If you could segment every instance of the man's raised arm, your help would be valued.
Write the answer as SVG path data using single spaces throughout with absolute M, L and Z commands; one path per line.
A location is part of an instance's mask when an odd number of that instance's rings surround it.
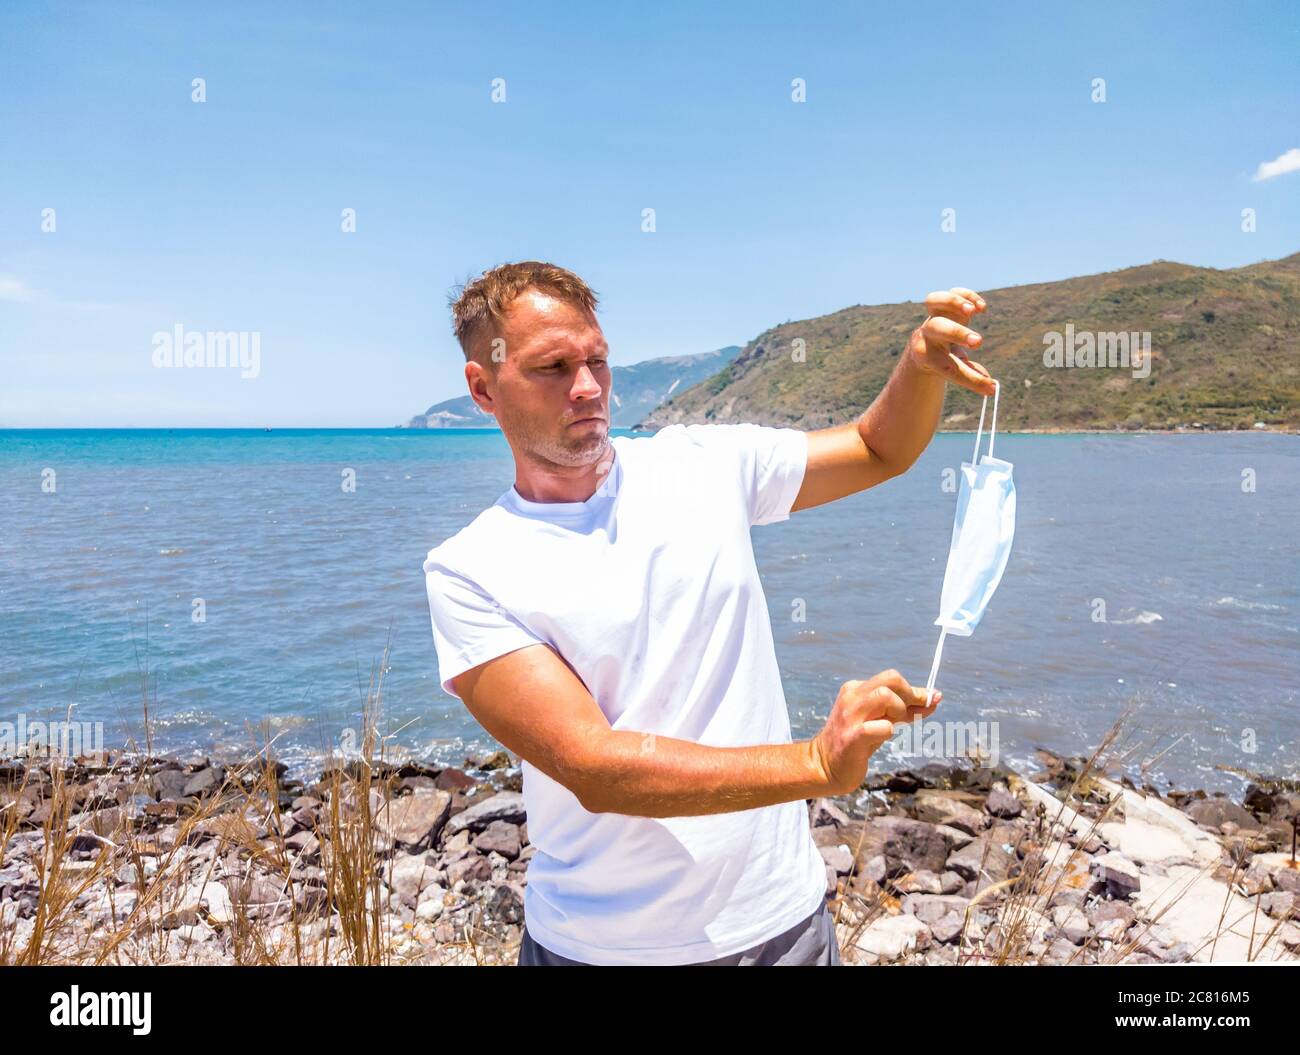
M 992 396 L 995 384 L 985 368 L 969 359 L 965 350 L 979 348 L 983 337 L 966 325 L 974 314 L 987 310 L 981 295 L 959 286 L 948 291 L 931 293 L 924 302 L 929 316 L 911 335 L 906 350 L 883 390 L 855 423 L 808 433 L 808 460 L 802 485 L 790 512 L 827 503 L 879 484 L 909 469 L 928 444 L 938 426 L 946 384 L 950 380 L 978 394 Z

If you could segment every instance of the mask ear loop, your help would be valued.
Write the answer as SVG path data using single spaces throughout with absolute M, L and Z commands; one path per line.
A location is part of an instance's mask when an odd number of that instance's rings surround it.
M 988 457 L 992 457 L 996 432 L 996 423 L 1000 390 L 1000 383 L 994 379 L 995 390 L 994 395 L 993 415 L 990 426 Z M 980 417 L 971 465 L 978 464 L 979 450 L 989 397 L 985 396 L 982 403 Z
M 975 441 L 975 445 L 971 461 L 972 466 L 978 464 L 978 459 L 988 400 L 987 395 L 983 400 L 981 407 L 981 412 Z
M 939 637 L 926 687 L 926 706 L 932 705 L 934 687 L 940 662 L 943 646 L 947 633 L 947 629 L 943 628 Z
M 994 395 L 993 413 L 990 428 L 990 436 L 988 453 L 988 457 L 993 458 L 994 443 L 996 432 L 996 424 L 998 408 L 998 400 L 1000 393 L 1000 383 L 994 379 L 995 390 Z

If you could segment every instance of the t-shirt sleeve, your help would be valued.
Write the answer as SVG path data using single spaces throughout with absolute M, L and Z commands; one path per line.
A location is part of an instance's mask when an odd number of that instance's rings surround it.
M 546 643 L 501 606 L 487 593 L 470 579 L 426 561 L 425 578 L 441 686 L 447 695 L 456 696 L 450 683 L 458 675 L 489 660 L 527 646 Z
M 747 504 L 750 525 L 761 525 L 787 520 L 804 478 L 807 462 L 807 433 L 796 428 L 763 426 L 750 423 L 731 424 L 698 424 L 685 426 L 685 431 L 694 441 L 706 447 L 719 447 L 729 454 L 738 473 L 742 494 Z

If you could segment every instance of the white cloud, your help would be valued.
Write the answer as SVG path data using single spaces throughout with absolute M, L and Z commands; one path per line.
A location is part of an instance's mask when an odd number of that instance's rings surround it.
M 85 301 L 67 301 L 59 300 L 29 286 L 21 279 L 15 276 L 0 274 L 0 301 L 38 304 L 50 307 L 66 309 L 74 311 L 98 311 L 106 309 L 109 305 L 97 302 Z
M 1274 160 L 1264 162 L 1259 165 L 1253 181 L 1258 182 L 1268 180 L 1291 172 L 1300 171 L 1300 148 L 1292 148 L 1282 154 Z
M 28 302 L 37 298 L 37 292 L 26 285 L 21 279 L 7 275 L 0 275 L 0 301 L 21 302 Z

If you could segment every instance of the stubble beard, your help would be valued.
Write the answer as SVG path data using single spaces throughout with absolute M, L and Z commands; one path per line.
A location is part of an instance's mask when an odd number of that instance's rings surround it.
M 602 420 L 594 430 L 588 426 L 580 426 L 576 429 L 562 424 L 558 437 L 535 428 L 530 424 L 520 423 L 517 432 L 519 445 L 532 456 L 549 464 L 574 468 L 584 467 L 600 461 L 607 453 L 610 447 L 607 422 Z

